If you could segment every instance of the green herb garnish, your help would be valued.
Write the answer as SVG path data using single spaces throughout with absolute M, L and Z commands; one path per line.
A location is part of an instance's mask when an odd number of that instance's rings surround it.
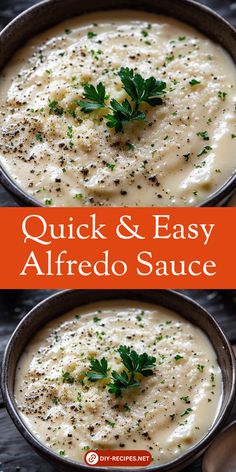
M 37 132 L 35 135 L 35 139 L 38 141 L 42 142 L 43 140 L 42 136 L 40 132 Z
M 190 404 L 189 396 L 184 396 L 179 399 L 183 401 L 187 404 Z
M 78 200 L 84 199 L 83 198 L 83 194 L 79 193 L 77 194 L 75 194 L 74 198 Z
M 51 101 L 49 98 L 49 102 L 48 105 L 50 110 L 50 114 L 54 113 L 55 114 L 59 116 L 62 116 L 64 112 L 63 108 L 59 106 L 58 105 L 58 101 L 54 100 Z
M 191 408 L 187 408 L 184 412 L 184 413 L 179 416 L 183 417 L 190 414 L 193 410 Z
M 64 372 L 63 370 L 62 374 L 63 382 L 66 383 L 70 384 L 74 384 L 75 380 L 73 376 L 68 372 Z
M 127 389 L 130 388 L 136 388 L 140 386 L 140 383 L 132 377 L 128 376 L 127 372 L 123 370 L 121 374 L 115 371 L 112 372 L 112 377 L 113 383 L 109 383 L 108 386 L 109 387 L 108 391 L 113 394 L 117 397 L 121 397 L 122 395 L 122 391 Z
M 201 83 L 201 82 L 195 79 L 191 79 L 193 80 L 189 81 L 190 86 L 195 86 Z
M 166 92 L 166 83 L 158 80 L 152 77 L 145 79 L 139 74 L 134 74 L 134 69 L 125 68 L 121 68 L 118 74 L 123 84 L 124 88 L 127 93 L 136 104 L 139 105 L 143 102 L 145 102 L 152 106 L 161 105 L 163 102 L 162 98 Z
M 87 37 L 90 39 L 91 39 L 97 36 L 97 33 L 90 31 L 87 33 Z
M 106 419 L 105 422 L 113 428 L 114 428 L 116 423 Z
M 122 372 L 112 371 L 110 381 L 107 385 L 108 391 L 117 397 L 121 397 L 123 391 L 129 388 L 136 388 L 140 386 L 140 382 L 135 375 L 139 374 L 145 377 L 153 375 L 153 369 L 155 366 L 156 358 L 144 353 L 140 355 L 135 351 L 126 346 L 120 346 L 118 350 L 123 364 L 125 368 Z M 89 380 L 93 382 L 103 379 L 107 379 L 109 370 L 107 360 L 103 357 L 100 362 L 97 358 L 90 361 L 90 370 L 86 374 Z
M 195 134 L 198 134 L 196 135 L 202 138 L 203 140 L 207 141 L 209 140 L 209 136 L 207 131 L 201 131 Z
M 220 91 L 218 93 L 218 97 L 223 101 L 225 101 L 227 94 L 226 92 Z
M 94 382 L 98 380 L 105 379 L 107 378 L 108 372 L 109 371 L 108 366 L 107 360 L 104 358 L 102 358 L 100 362 L 98 359 L 91 359 L 90 364 L 90 371 L 86 373 L 86 375 L 91 382 Z
M 89 113 L 95 110 L 101 109 L 106 107 L 105 102 L 105 98 L 106 94 L 104 85 L 100 82 L 97 86 L 98 87 L 94 87 L 92 84 L 88 84 L 84 85 L 84 98 L 90 100 L 88 101 L 85 100 L 81 101 L 77 101 L 77 104 L 81 107 L 81 111 L 85 113 Z
M 108 128 L 114 128 L 116 132 L 120 132 L 123 130 L 123 126 L 127 124 L 132 121 L 140 121 L 145 120 L 146 116 L 145 113 L 131 107 L 130 103 L 126 98 L 121 104 L 114 99 L 110 102 L 113 113 L 106 116 L 107 124 Z
M 182 358 L 183 360 L 183 356 L 182 356 L 178 354 L 177 354 L 174 359 L 177 361 L 181 360 Z
M 131 374 L 139 373 L 144 376 L 148 376 L 153 375 L 153 369 L 156 362 L 156 357 L 150 356 L 146 353 L 140 355 L 135 351 L 126 346 L 120 346 L 118 350 L 121 358 L 124 365 Z
M 208 145 L 204 147 L 197 155 L 199 157 L 206 154 L 213 149 L 212 148 L 212 147 Z

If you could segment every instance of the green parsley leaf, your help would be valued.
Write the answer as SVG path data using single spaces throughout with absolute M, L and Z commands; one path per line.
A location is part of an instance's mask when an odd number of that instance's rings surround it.
M 59 401 L 60 400 L 56 397 L 55 396 L 52 400 L 52 403 L 56 405 L 58 405 Z
M 79 193 L 77 194 L 75 194 L 74 198 L 78 200 L 84 199 L 83 198 L 83 194 Z
M 106 123 L 109 128 L 115 128 L 115 132 L 119 132 L 123 130 L 123 126 L 131 121 L 138 120 L 145 120 L 146 116 L 143 112 L 137 110 L 133 110 L 128 100 L 124 100 L 121 104 L 114 99 L 111 100 L 111 106 L 114 114 L 108 114 L 106 117 Z
M 204 367 L 206 366 L 198 364 L 197 367 L 197 369 L 201 372 L 205 371 L 204 370 Z
M 108 366 L 107 360 L 103 357 L 100 362 L 98 359 L 91 359 L 90 364 L 90 371 L 86 373 L 86 375 L 91 382 L 95 382 L 95 381 L 107 378 L 108 372 L 109 371 Z
M 45 202 L 44 202 L 46 206 L 48 206 L 52 205 L 52 199 L 45 199 Z
M 183 401 L 187 404 L 190 404 L 189 396 L 184 396 L 179 399 Z

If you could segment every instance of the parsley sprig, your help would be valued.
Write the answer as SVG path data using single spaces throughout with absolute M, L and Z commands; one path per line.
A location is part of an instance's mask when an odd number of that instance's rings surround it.
M 78 100 L 76 103 L 81 107 L 81 111 L 85 113 L 89 113 L 103 109 L 108 112 L 105 116 L 107 126 L 110 128 L 114 128 L 116 132 L 121 132 L 126 124 L 134 120 L 142 121 L 146 121 L 146 113 L 140 110 L 141 103 L 146 103 L 153 107 L 163 104 L 163 98 L 166 92 L 166 83 L 158 80 L 154 77 L 152 77 L 145 79 L 139 74 L 135 74 L 133 69 L 122 67 L 118 73 L 124 89 L 132 101 L 126 99 L 120 103 L 112 97 L 108 103 L 106 103 L 109 97 L 106 94 L 105 87 L 101 81 L 97 86 L 90 84 L 84 84 L 84 96 L 83 100 Z
M 107 385 L 109 393 L 115 394 L 116 397 L 121 397 L 123 391 L 132 388 L 136 388 L 140 386 L 139 376 L 137 375 L 145 377 L 153 375 L 153 371 L 156 362 L 156 358 L 145 353 L 140 354 L 126 346 L 119 346 L 118 352 L 122 361 L 124 368 L 122 372 L 112 371 L 110 379 L 108 378 L 109 370 L 107 360 L 103 357 L 100 362 L 97 358 L 90 361 L 90 370 L 85 374 L 90 381 L 94 382 L 98 380 L 105 379 L 110 380 L 110 381 Z

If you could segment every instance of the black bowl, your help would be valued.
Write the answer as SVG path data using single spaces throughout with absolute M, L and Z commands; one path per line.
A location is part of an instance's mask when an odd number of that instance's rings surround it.
M 197 326 L 207 335 L 215 350 L 222 373 L 223 381 L 223 394 L 221 407 L 216 420 L 203 439 L 196 444 L 187 452 L 175 460 L 164 465 L 155 465 L 144 468 L 141 470 L 156 472 L 176 472 L 182 469 L 201 455 L 213 439 L 221 430 L 232 408 L 235 397 L 235 360 L 229 343 L 218 325 L 212 316 L 198 304 L 187 297 L 176 292 L 163 290 L 158 291 L 150 290 L 143 291 L 135 290 L 98 290 L 86 291 L 71 290 L 59 292 L 40 303 L 24 317 L 14 332 L 7 346 L 3 360 L 2 379 L 2 390 L 5 403 L 11 417 L 16 426 L 32 447 L 58 470 L 62 472 L 80 471 L 91 472 L 91 467 L 67 459 L 58 455 L 39 442 L 37 438 L 33 435 L 24 423 L 18 411 L 14 396 L 14 385 L 16 368 L 19 358 L 27 344 L 38 330 L 49 321 L 78 306 L 92 302 L 119 299 L 129 299 L 161 305 L 175 311 Z M 111 471 L 123 472 L 123 469 L 107 467 L 96 467 L 96 472 Z
M 0 61 L 0 70 L 2 69 L 19 47 L 20 47 L 31 37 L 69 18 L 94 11 L 110 9 L 128 9 L 145 10 L 149 12 L 164 14 L 173 17 L 193 26 L 225 48 L 236 63 L 236 30 L 227 21 L 210 9 L 192 0 L 117 0 L 113 3 L 109 0 L 90 0 L 84 3 L 77 0 L 45 0 L 30 8 L 16 18 L 4 29 L 0 35 L 0 48 L 1 52 Z M 0 182 L 19 204 L 25 206 L 44 206 L 44 205 L 25 193 L 11 178 L 2 166 L 0 168 Z M 217 190 L 213 193 L 202 203 L 198 206 L 220 206 L 224 205 L 233 193 L 236 188 L 236 172 Z

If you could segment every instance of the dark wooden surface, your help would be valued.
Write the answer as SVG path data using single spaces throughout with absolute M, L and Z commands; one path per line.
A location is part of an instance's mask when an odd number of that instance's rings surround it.
M 8 415 L 2 401 L 0 393 L 0 472 L 13 472 L 18 470 L 22 472 L 57 472 L 45 462 L 35 453 L 31 449 L 15 428 Z M 53 292 L 40 290 L 30 291 L 27 290 L 23 291 L 0 291 L 0 363 L 7 342 L 13 330 L 23 316 L 37 303 Z M 185 292 L 194 298 L 207 308 L 216 318 L 231 341 L 236 344 L 236 294 L 229 291 L 205 291 L 187 291 Z M 4 27 L 11 19 L 27 7 L 37 2 L 33 0 L 0 0 L 0 29 Z M 207 4 L 230 20 L 236 26 L 236 1 L 228 0 L 202 0 L 202 3 Z M 15 202 L 4 189 L 0 186 L 0 206 L 16 206 Z M 201 472 L 201 461 L 197 461 L 183 472 Z M 236 419 L 236 405 L 230 419 Z

